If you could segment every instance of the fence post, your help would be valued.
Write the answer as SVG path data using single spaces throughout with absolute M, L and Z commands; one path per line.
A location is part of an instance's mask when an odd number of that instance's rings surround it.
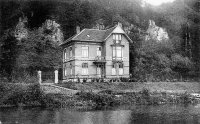
M 59 83 L 58 82 L 58 70 L 55 70 L 54 74 L 55 72 L 55 84 Z
M 39 71 L 38 72 L 38 80 L 40 85 L 42 83 L 41 74 L 43 72 Z

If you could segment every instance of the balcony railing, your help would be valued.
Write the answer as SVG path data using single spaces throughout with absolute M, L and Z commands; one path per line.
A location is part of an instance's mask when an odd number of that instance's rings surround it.
M 95 57 L 95 62 L 106 62 L 106 61 L 105 57 L 104 57 L 99 56 Z
M 115 61 L 123 61 L 123 57 L 112 57 L 112 60 Z

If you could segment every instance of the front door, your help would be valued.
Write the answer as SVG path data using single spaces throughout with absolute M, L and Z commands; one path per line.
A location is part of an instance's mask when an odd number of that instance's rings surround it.
M 97 66 L 97 77 L 100 77 L 98 78 L 102 77 L 102 70 L 101 66 Z
M 105 71 L 105 66 L 103 64 L 99 64 L 98 66 L 97 64 L 97 77 L 102 78 L 103 78 L 105 74 L 104 75 Z

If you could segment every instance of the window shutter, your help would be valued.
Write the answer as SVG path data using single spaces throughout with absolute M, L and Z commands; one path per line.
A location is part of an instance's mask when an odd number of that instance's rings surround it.
M 113 57 L 116 57 L 116 47 L 112 47 L 113 49 Z
M 70 56 L 71 58 L 72 56 L 72 47 L 69 48 Z
M 65 62 L 67 58 L 67 49 L 65 47 L 63 54 L 63 58 Z
M 72 76 L 73 71 L 72 64 L 70 64 L 70 73 Z

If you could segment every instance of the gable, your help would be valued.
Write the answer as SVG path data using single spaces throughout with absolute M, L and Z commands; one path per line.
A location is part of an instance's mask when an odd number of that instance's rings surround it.
M 130 41 L 125 34 L 121 34 L 121 39 L 122 37 L 121 42 L 125 43 L 125 41 L 127 45 L 128 43 L 129 45 Z M 113 44 L 114 43 L 113 40 L 113 34 L 116 34 L 114 33 L 110 34 L 112 35 L 108 35 L 110 36 L 104 41 L 105 43 L 110 42 Z
M 133 42 L 129 37 L 124 31 L 121 27 L 121 26 L 118 25 L 115 27 L 114 28 L 104 40 L 106 41 L 110 36 L 113 36 L 111 35 L 116 33 L 117 34 L 121 34 L 125 36 L 129 42 L 133 43 Z
M 118 33 L 125 34 L 125 33 L 121 27 L 119 26 L 118 26 L 111 32 L 114 33 Z

